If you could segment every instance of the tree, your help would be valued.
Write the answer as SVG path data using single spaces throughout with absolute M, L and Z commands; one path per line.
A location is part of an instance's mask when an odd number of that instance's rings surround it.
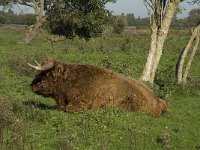
M 50 0 L 49 1 L 47 0 L 0 0 L 0 5 L 18 4 L 25 5 L 25 6 L 32 7 L 34 9 L 36 20 L 35 24 L 32 25 L 28 27 L 26 32 L 26 36 L 23 42 L 27 44 L 28 44 L 34 39 L 43 23 L 46 19 L 45 13 L 44 11 L 50 3 L 50 2 L 54 2 Z
M 45 13 L 44 11 L 47 4 L 45 0 L 16 0 L 17 3 L 23 5 L 31 7 L 34 9 L 36 20 L 35 24 L 29 26 L 26 31 L 26 36 L 23 42 L 26 44 L 30 44 L 30 42 L 34 39 L 43 23 L 45 22 L 46 18 L 47 17 L 43 14 Z
M 198 48 L 199 43 L 200 29 L 200 19 L 199 22 L 195 28 L 193 29 L 192 30 L 192 35 L 189 40 L 186 46 L 182 51 L 179 57 L 176 67 L 176 73 L 177 83 L 180 84 L 186 84 L 189 72 L 191 65 L 192 62 L 196 52 Z M 185 60 L 189 51 L 193 46 L 193 50 L 192 48 L 191 53 L 187 64 L 185 70 L 184 75 L 183 72 L 183 68 Z
M 66 37 L 67 38 L 72 38 L 76 36 L 82 37 L 86 39 L 97 36 L 101 35 L 105 26 L 107 23 L 110 16 L 110 15 L 109 11 L 105 9 L 105 4 L 108 2 L 114 2 L 114 0 L 64 0 L 60 0 L 53 3 L 50 7 L 47 12 L 48 19 L 48 26 L 51 33 L 58 35 L 62 35 Z
M 146 63 L 145 68 L 141 77 L 141 80 L 151 82 L 149 83 L 153 84 L 156 71 L 161 57 L 164 43 L 167 36 L 168 32 L 172 19 L 181 0 L 144 0 L 144 3 L 148 11 L 149 17 L 150 17 L 151 37 L 151 42 L 149 52 Z
M 189 15 L 187 19 L 188 20 L 188 24 L 192 27 L 196 26 L 196 25 L 200 19 L 200 9 L 199 8 L 197 9 L 192 9 L 189 13 Z

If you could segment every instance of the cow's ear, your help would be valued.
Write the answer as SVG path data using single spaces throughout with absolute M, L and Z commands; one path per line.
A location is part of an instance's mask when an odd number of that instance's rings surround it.
M 53 76 L 55 77 L 62 76 L 63 72 L 64 72 L 64 68 L 63 65 L 59 64 L 55 66 L 53 72 Z

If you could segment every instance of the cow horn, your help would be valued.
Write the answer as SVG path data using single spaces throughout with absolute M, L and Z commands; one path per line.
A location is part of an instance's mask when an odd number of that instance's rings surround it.
M 41 66 L 41 64 L 39 64 L 35 59 L 35 63 L 39 66 Z
M 52 68 L 53 66 L 53 62 L 49 62 L 49 63 L 43 66 L 40 65 L 40 64 L 35 61 L 38 66 L 35 66 L 28 63 L 29 66 L 39 71 L 44 71 Z

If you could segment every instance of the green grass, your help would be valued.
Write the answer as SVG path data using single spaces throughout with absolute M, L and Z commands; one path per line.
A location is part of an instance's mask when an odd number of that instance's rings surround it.
M 115 71 L 138 79 L 143 70 L 148 52 L 148 48 L 150 40 L 149 36 L 136 35 L 128 37 L 116 35 L 105 36 L 86 42 L 77 38 L 72 41 L 68 40 L 52 44 L 44 39 L 41 35 L 30 45 L 23 45 L 18 42 L 23 38 L 23 31 L 15 30 L 0 30 L 0 93 L 0 149 L 5 150 L 10 149 L 19 150 L 17 149 L 51 150 L 60 149 L 103 150 L 125 150 L 129 149 L 144 150 L 175 149 L 179 150 L 200 149 L 200 110 L 200 75 L 199 70 L 200 64 L 199 60 L 200 58 L 199 51 L 195 57 L 190 74 L 190 79 L 187 87 L 179 87 L 173 84 L 175 79 L 175 65 L 179 54 L 181 50 L 186 44 L 189 37 L 182 36 L 170 35 L 166 41 L 164 50 L 160 65 L 157 73 L 156 82 L 161 88 L 155 87 L 158 95 L 163 96 L 163 89 L 168 88 L 171 92 L 168 102 L 170 112 L 163 116 L 157 118 L 149 117 L 142 113 L 129 112 L 111 108 L 99 110 L 69 113 L 65 113 L 57 110 L 54 100 L 50 98 L 46 98 L 36 95 L 31 91 L 29 86 L 36 72 L 27 66 L 27 62 L 33 63 L 35 60 L 39 61 L 49 56 L 68 63 L 86 63 L 110 68 Z

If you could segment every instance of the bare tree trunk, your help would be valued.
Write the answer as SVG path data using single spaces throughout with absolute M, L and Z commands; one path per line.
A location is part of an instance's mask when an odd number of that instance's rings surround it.
M 176 73 L 177 83 L 180 84 L 183 82 L 183 68 L 185 60 L 186 57 L 190 49 L 191 48 L 194 41 L 197 37 L 199 33 L 198 33 L 200 28 L 200 24 L 199 23 L 192 32 L 192 36 L 191 36 L 189 41 L 185 48 L 182 51 L 179 57 L 176 67 Z
M 38 2 L 34 0 L 27 1 L 17 0 L 18 3 L 23 5 L 28 6 L 33 8 L 35 12 L 36 22 L 35 24 L 28 27 L 26 31 L 26 36 L 23 42 L 23 43 L 27 44 L 31 44 L 30 43 L 36 36 L 39 30 L 43 23 L 46 19 L 46 16 L 43 16 L 44 10 L 44 0 L 39 0 Z
M 173 1 L 174 2 L 169 2 L 165 9 L 165 14 L 163 17 L 163 12 L 156 12 L 157 15 L 153 18 L 151 29 L 152 33 L 151 34 L 151 44 L 145 68 L 141 77 L 141 80 L 151 82 L 149 83 L 153 84 L 155 76 L 156 71 L 158 67 L 159 62 L 162 54 L 163 46 L 167 36 L 169 28 L 170 25 L 176 9 L 180 1 L 175 2 Z M 154 3 L 157 10 L 159 10 L 161 9 L 157 6 L 155 1 Z
M 186 66 L 185 72 L 183 76 L 183 84 L 186 84 L 188 75 L 189 74 L 189 70 L 190 70 L 193 59 L 198 48 L 199 42 L 199 36 L 197 36 L 195 40 L 195 44 L 190 56 L 189 60 Z
M 143 74 L 141 78 L 141 80 L 146 81 L 150 81 L 148 82 L 153 83 L 152 72 L 152 70 L 154 63 L 156 51 L 156 46 L 157 32 L 157 28 L 154 26 L 152 26 L 151 41 L 150 50 L 149 48 L 149 53 L 146 64 L 145 68 L 143 72 Z
M 189 50 L 190 49 L 195 38 L 195 35 L 192 35 L 187 45 L 182 51 L 177 64 L 176 66 L 177 66 L 176 72 L 177 76 L 177 83 L 180 84 L 182 83 L 183 73 L 183 68 L 184 62 Z
M 41 19 L 37 21 L 36 22 L 34 25 L 30 25 L 27 29 L 26 32 L 26 36 L 24 40 L 25 45 L 26 44 L 30 44 L 30 43 L 36 36 L 40 28 L 45 20 L 46 19 L 41 18 L 43 19 Z

